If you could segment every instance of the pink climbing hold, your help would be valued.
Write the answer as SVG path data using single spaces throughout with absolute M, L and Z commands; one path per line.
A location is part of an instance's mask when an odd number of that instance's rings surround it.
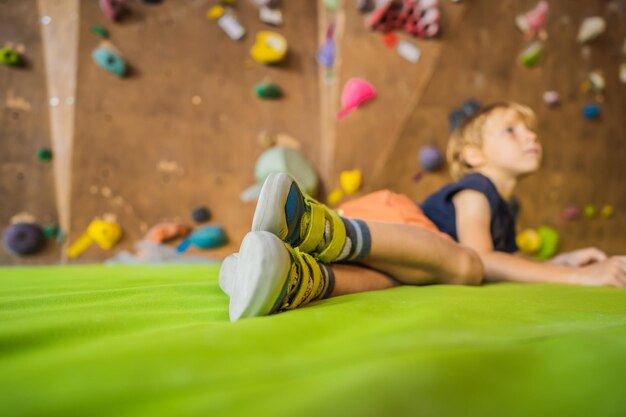
M 376 97 L 377 94 L 373 86 L 368 82 L 362 79 L 357 78 L 353 78 L 348 80 L 343 90 L 342 97 L 342 107 L 338 115 L 338 119 L 342 119 L 357 108 L 363 103 Z
M 124 6 L 123 4 L 124 0 L 99 0 L 99 5 L 102 11 L 109 20 L 113 21 L 117 19 L 121 13 Z

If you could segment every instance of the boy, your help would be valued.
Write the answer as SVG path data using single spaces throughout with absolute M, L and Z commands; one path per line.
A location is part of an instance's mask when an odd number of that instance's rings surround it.
M 550 282 L 589 285 L 605 285 L 622 287 L 626 285 L 626 256 L 608 257 L 597 248 L 588 248 L 560 255 L 545 263 L 535 262 L 516 255 L 514 220 L 507 203 L 520 179 L 536 171 L 541 164 L 542 148 L 534 129 L 536 121 L 534 113 L 527 107 L 518 104 L 503 102 L 487 106 L 464 121 L 453 133 L 449 143 L 447 155 L 453 177 L 460 180 L 443 188 L 425 200 L 421 207 L 424 212 L 439 228 L 460 243 L 476 251 L 484 265 L 486 281 Z
M 265 181 L 255 213 L 252 230 L 244 239 L 239 254 L 232 255 L 225 260 L 220 273 L 220 285 L 230 297 L 230 320 L 292 309 L 311 301 L 337 295 L 386 288 L 402 284 L 414 285 L 440 283 L 477 285 L 484 279 L 536 282 L 558 282 L 578 284 L 625 286 L 626 259 L 622 257 L 607 258 L 603 253 L 592 248 L 561 255 L 547 265 L 510 255 L 516 251 L 513 218 L 506 203 L 519 179 L 537 170 L 541 160 L 541 147 L 533 130 L 534 115 L 529 108 L 510 103 L 500 103 L 488 107 L 464 122 L 452 136 L 447 154 L 455 177 L 468 174 L 457 183 L 447 186 L 427 199 L 421 207 L 440 230 L 467 247 L 456 245 L 439 232 L 407 198 L 384 190 L 343 205 L 344 218 L 301 193 L 294 180 L 284 174 L 273 174 Z M 357 262 L 357 265 L 336 264 L 344 261 Z M 592 266 L 578 267 L 596 262 Z

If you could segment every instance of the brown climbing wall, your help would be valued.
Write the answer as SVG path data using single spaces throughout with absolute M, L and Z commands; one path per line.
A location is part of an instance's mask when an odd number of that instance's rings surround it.
M 287 61 L 271 68 L 252 61 L 249 52 L 258 31 L 273 29 L 258 20 L 258 10 L 248 2 L 241 2 L 235 12 L 248 32 L 243 41 L 232 41 L 214 22 L 207 19 L 206 12 L 212 1 L 164 2 L 156 7 L 137 2 L 128 2 L 132 13 L 115 25 L 107 22 L 94 1 L 82 3 L 80 36 L 72 199 L 71 238 L 75 239 L 95 216 L 114 214 L 123 227 L 125 236 L 118 248 L 128 248 L 145 234 L 148 227 L 160 221 L 175 220 L 190 222 L 190 210 L 197 205 L 207 205 L 213 213 L 213 222 L 224 226 L 233 243 L 226 248 L 205 253 L 218 256 L 236 250 L 242 237 L 249 230 L 254 204 L 240 202 L 239 193 L 254 183 L 254 163 L 264 149 L 256 142 L 260 131 L 289 134 L 301 143 L 303 153 L 314 162 L 318 162 L 319 106 L 316 65 L 314 58 L 317 45 L 317 5 L 313 2 L 290 2 L 284 9 L 285 26 L 275 29 L 291 41 Z M 129 77 L 120 79 L 95 66 L 90 54 L 100 41 L 89 29 L 95 24 L 104 25 L 110 31 L 110 39 L 127 59 L 132 69 Z M 253 85 L 265 79 L 276 81 L 287 94 L 282 101 L 262 101 L 252 96 Z M 113 255 L 93 246 L 79 260 L 90 261 Z
M 441 2 L 449 21 L 445 22 L 441 41 L 432 41 L 438 45 L 438 59 L 423 60 L 414 66 L 401 62 L 391 65 L 389 61 L 399 59 L 384 48 L 380 36 L 367 54 L 347 53 L 342 74 L 370 71 L 381 96 L 379 101 L 361 109 L 338 127 L 336 172 L 358 166 L 364 170 L 364 192 L 385 187 L 404 193 L 419 201 L 451 179 L 445 171 L 428 175 L 418 183 L 411 180 L 419 170 L 417 155 L 421 145 L 435 144 L 444 149 L 448 135 L 448 113 L 467 99 L 473 97 L 482 101 L 513 100 L 527 104 L 537 111 L 539 119 L 539 134 L 545 149 L 544 167 L 539 173 L 522 181 L 518 193 L 522 206 L 519 227 L 536 227 L 542 224 L 554 225 L 562 234 L 562 249 L 571 249 L 592 244 L 614 253 L 626 253 L 626 188 L 622 182 L 626 172 L 623 160 L 626 153 L 626 85 L 619 82 L 618 68 L 623 57 L 620 52 L 626 35 L 626 1 L 597 2 L 551 1 L 547 30 L 549 35 L 540 64 L 531 70 L 517 63 L 517 55 L 525 47 L 524 37 L 513 24 L 515 16 L 530 9 L 537 3 L 533 0 L 502 2 L 477 1 L 455 4 Z M 603 70 L 608 84 L 602 105 L 603 115 L 601 120 L 591 122 L 583 119 L 582 108 L 589 98 L 581 92 L 580 85 L 590 71 L 596 69 Z M 590 203 L 598 205 L 611 204 L 615 209 L 614 218 L 605 221 L 600 219 L 564 222 L 558 217 L 570 203 L 582 206 Z M 579 26 L 584 18 L 593 15 L 605 17 L 609 30 L 585 48 L 575 42 Z M 550 110 L 542 101 L 542 92 L 553 89 L 561 93 L 562 105 Z M 344 49 L 349 47 L 350 37 L 364 38 L 371 35 L 355 23 L 353 33 L 344 40 Z M 416 79 L 425 73 L 429 74 L 419 91 L 405 91 L 399 86 L 415 85 Z M 406 108 L 411 93 L 415 95 L 410 108 Z M 463 15 L 455 20 L 457 11 Z
M 40 23 L 35 0 L 0 2 L 0 42 L 2 46 L 9 44 L 23 52 L 25 65 L 19 69 L 0 65 L 0 158 L 0 230 L 4 231 L 11 221 L 16 216 L 33 220 L 41 224 L 57 223 L 57 212 L 55 197 L 53 165 L 49 162 L 39 162 L 36 157 L 37 150 L 42 147 L 51 148 L 48 118 L 48 104 L 46 96 L 45 67 L 41 41 Z M 6 252 L 3 247 L 0 251 L 0 264 L 8 265 L 15 264 L 25 265 L 54 263 L 60 261 L 60 246 L 54 241 L 49 241 L 43 252 L 35 256 L 19 258 Z

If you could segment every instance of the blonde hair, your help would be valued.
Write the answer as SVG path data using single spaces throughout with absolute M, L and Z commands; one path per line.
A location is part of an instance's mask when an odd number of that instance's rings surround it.
M 481 148 L 482 144 L 483 129 L 486 121 L 493 112 L 498 109 L 511 109 L 515 111 L 520 119 L 525 123 L 527 127 L 534 130 L 536 125 L 536 116 L 533 110 L 527 106 L 511 102 L 498 102 L 486 106 L 480 109 L 474 114 L 461 122 L 460 124 L 452 133 L 449 140 L 447 150 L 447 159 L 450 169 L 451 176 L 456 180 L 473 171 L 473 167 L 464 159 L 464 149 L 471 146 Z

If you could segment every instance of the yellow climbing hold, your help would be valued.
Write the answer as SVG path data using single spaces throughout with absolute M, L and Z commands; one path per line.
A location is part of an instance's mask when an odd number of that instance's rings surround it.
M 75 258 L 79 256 L 93 243 L 98 244 L 102 249 L 109 250 L 118 242 L 122 235 L 122 230 L 120 225 L 102 220 L 94 220 L 89 225 L 86 232 L 68 248 L 68 256 L 71 258 Z
M 284 36 L 279 33 L 271 31 L 260 31 L 257 35 L 255 43 L 250 52 L 253 59 L 260 63 L 267 64 L 278 63 L 285 57 L 288 48 L 287 41 Z
M 353 194 L 359 190 L 361 185 L 362 179 L 362 174 L 360 170 L 356 169 L 351 171 L 345 171 L 341 172 L 340 177 L 340 183 L 347 196 Z
M 224 13 L 224 8 L 221 6 L 217 5 L 212 7 L 207 11 L 207 17 L 212 20 L 215 20 L 221 17 Z
M 335 188 L 332 192 L 328 194 L 327 199 L 328 204 L 331 205 L 335 205 L 340 201 L 343 196 L 343 191 L 339 188 Z
M 602 218 L 607 219 L 611 218 L 613 216 L 614 210 L 613 206 L 609 205 L 604 205 L 602 208 L 600 213 Z
M 542 245 L 542 241 L 540 235 L 536 230 L 532 229 L 525 229 L 517 235 L 516 239 L 516 243 L 519 249 L 523 252 L 527 254 L 532 254 L 536 253 L 540 249 Z

